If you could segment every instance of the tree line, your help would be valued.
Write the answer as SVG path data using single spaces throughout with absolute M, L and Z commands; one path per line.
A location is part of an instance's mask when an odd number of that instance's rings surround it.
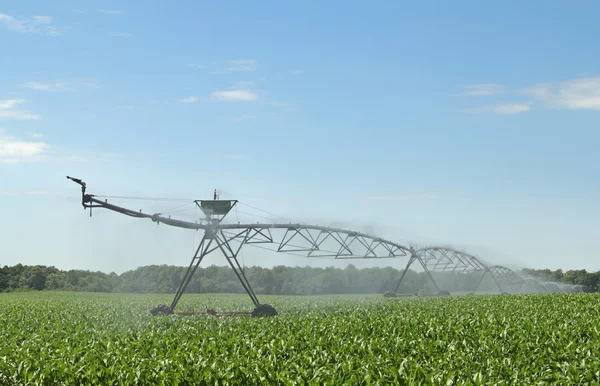
M 19 264 L 0 268 L 0 292 L 28 291 L 33 290 L 58 290 L 71 291 L 133 293 L 174 293 L 182 280 L 187 267 L 164 265 L 152 265 L 139 267 L 121 274 L 82 270 L 61 270 L 53 266 L 35 265 L 29 266 Z M 325 268 L 276 266 L 271 268 L 253 266 L 243 269 L 254 290 L 257 294 L 292 295 L 357 294 L 382 294 L 395 288 L 403 271 L 390 267 L 380 267 L 359 269 L 351 264 L 344 269 L 329 267 Z M 244 291 L 235 274 L 229 266 L 212 266 L 198 268 L 185 291 L 189 293 L 243 293 Z M 453 292 L 472 291 L 479 285 L 478 290 L 495 290 L 490 274 L 481 281 L 481 272 L 467 273 L 446 272 L 433 274 L 441 290 Z M 587 292 L 597 291 L 600 277 L 600 272 L 589 273 L 584 270 L 570 271 L 564 273 L 560 271 L 524 269 L 524 274 L 564 283 L 581 285 L 585 287 Z M 408 270 L 397 293 L 423 292 L 433 293 L 438 291 L 425 273 Z

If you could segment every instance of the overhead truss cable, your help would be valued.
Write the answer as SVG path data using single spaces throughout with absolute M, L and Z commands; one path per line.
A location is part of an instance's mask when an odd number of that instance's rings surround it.
M 292 221 L 288 218 L 286 218 L 261 209 L 251 205 L 247 204 L 243 202 L 239 202 L 239 204 L 243 205 L 248 207 L 262 212 L 267 214 L 271 216 L 273 216 L 273 218 L 279 218 L 283 220 L 290 221 Z

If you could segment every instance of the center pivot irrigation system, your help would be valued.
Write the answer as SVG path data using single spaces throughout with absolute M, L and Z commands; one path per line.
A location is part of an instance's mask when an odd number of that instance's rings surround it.
M 95 195 L 86 193 L 86 183 L 75 177 L 66 177 L 81 186 L 83 209 L 89 209 L 92 216 L 92 208 L 104 208 L 132 217 L 150 219 L 154 222 L 181 228 L 205 231 L 170 305 L 159 305 L 152 308 L 151 314 L 200 314 L 187 312 L 175 312 L 176 307 L 202 260 L 209 254 L 217 250 L 221 251 L 255 306 L 253 312 L 219 313 L 218 315 L 277 316 L 277 311 L 271 305 L 260 303 L 238 260 L 238 256 L 244 245 L 259 246 L 272 251 L 316 258 L 345 259 L 369 259 L 409 257 L 409 261 L 394 291 L 385 293 L 387 297 L 394 296 L 411 264 L 418 260 L 438 291 L 434 296 L 450 294 L 446 291 L 441 291 L 432 274 L 449 270 L 467 272 L 483 271 L 482 277 L 490 273 L 501 292 L 505 292 L 502 285 L 523 284 L 524 280 L 512 270 L 499 266 L 488 266 L 475 256 L 444 247 L 432 247 L 420 249 L 405 246 L 360 232 L 330 227 L 292 223 L 223 223 L 224 219 L 237 204 L 237 200 L 219 200 L 215 191 L 213 200 L 193 200 L 195 204 L 206 216 L 199 223 L 173 219 L 164 216 L 160 213 L 150 214 L 129 209 L 108 203 L 107 199 L 101 200 Z M 261 246 L 260 244 L 269 244 L 277 248 L 271 249 Z M 216 311 L 209 309 L 207 314 L 217 315 Z

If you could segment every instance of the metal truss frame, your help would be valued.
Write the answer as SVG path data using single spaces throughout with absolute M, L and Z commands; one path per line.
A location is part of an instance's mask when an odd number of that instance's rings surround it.
M 393 258 L 406 256 L 410 253 L 410 249 L 394 243 L 362 233 L 338 229 L 301 225 L 295 225 L 293 226 L 288 226 L 284 235 L 277 249 L 277 252 L 303 252 L 308 257 L 343 259 L 364 258 Z M 330 241 L 337 248 L 333 250 L 323 248 L 324 241 Z M 357 248 L 364 249 L 365 253 L 356 253 L 357 249 L 353 249 L 352 244 L 356 244 Z M 293 244 L 294 240 L 303 242 L 308 245 Z M 277 227 L 276 223 L 273 227 Z
M 411 265 L 416 262 L 419 262 L 438 292 L 442 292 L 432 274 L 432 272 L 461 272 L 466 273 L 480 271 L 486 271 L 487 266 L 475 256 L 469 254 L 452 248 L 436 246 L 418 249 L 413 252 L 393 292 L 396 293 Z

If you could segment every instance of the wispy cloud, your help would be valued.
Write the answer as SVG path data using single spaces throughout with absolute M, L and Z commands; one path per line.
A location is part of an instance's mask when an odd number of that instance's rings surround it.
M 41 117 L 28 111 L 24 110 L 14 109 L 14 107 L 25 102 L 25 99 L 11 99 L 7 100 L 0 100 L 0 118 L 7 118 L 21 120 L 34 120 L 41 119 Z
M 575 110 L 600 110 L 600 77 L 588 77 L 586 78 L 579 78 L 556 83 L 540 83 L 528 88 L 521 90 L 521 93 L 529 95 L 536 99 L 545 103 L 548 107 L 553 108 Z
M 55 83 L 33 82 L 25 82 L 21 87 L 28 88 L 33 90 L 46 91 L 67 91 L 72 90 L 63 83 Z
M 53 20 L 54 19 L 50 16 L 33 16 L 33 22 L 34 24 L 43 25 L 47 25 L 52 24 Z
M 215 75 L 222 75 L 234 72 L 247 72 L 256 71 L 260 68 L 258 61 L 254 59 L 235 59 L 237 60 L 232 60 L 224 64 L 213 63 L 209 65 L 200 63 L 189 63 L 186 65 L 190 68 L 199 69 L 203 69 L 208 70 L 208 74 Z
M 133 37 L 133 35 L 129 33 L 123 32 L 114 32 L 110 34 L 110 36 L 123 39 L 128 39 L 132 37 Z
M 90 89 L 99 87 L 98 81 L 94 79 L 88 79 L 84 78 L 76 79 L 78 78 L 65 81 L 54 81 L 50 82 L 46 81 L 28 81 L 21 84 L 21 87 L 37 91 L 61 92 L 72 91 L 77 91 L 84 88 Z
M 179 100 L 181 101 L 179 102 L 188 103 L 194 103 L 199 101 L 200 99 L 199 97 L 195 96 L 189 96 L 191 97 L 187 97 Z
M 496 94 L 504 93 L 504 86 L 498 84 L 488 83 L 485 84 L 477 84 L 464 86 L 464 91 L 459 95 L 468 96 L 488 96 Z
M 493 105 L 475 108 L 466 109 L 463 111 L 474 114 L 487 113 L 495 113 L 499 114 L 512 115 L 522 113 L 531 110 L 531 106 L 524 104 L 496 104 L 498 105 Z
M 249 90 L 244 90 L 238 89 L 240 90 L 226 90 L 213 92 L 211 95 L 212 99 L 223 101 L 255 101 L 259 99 L 259 95 L 254 92 Z
M 236 59 L 238 60 L 233 60 L 229 62 L 228 70 L 231 71 L 255 71 L 257 70 L 259 66 L 257 61 L 252 59 Z
M 66 32 L 68 28 L 55 26 L 53 23 L 53 17 L 49 16 L 34 16 L 26 18 L 16 18 L 6 14 L 0 13 L 0 24 L 11 30 L 23 33 L 41 33 L 50 36 L 59 36 Z
M 0 119 L 3 118 L 9 118 L 19 120 L 38 120 L 42 118 L 39 115 L 30 113 L 30 112 L 25 111 L 21 110 L 0 110 Z
M 10 136 L 4 136 L 0 130 L 0 164 L 14 163 L 18 163 L 38 160 L 50 147 L 50 145 L 44 142 L 38 141 L 29 141 Z
M 98 9 L 98 12 L 101 13 L 111 15 L 119 15 L 123 13 L 119 10 L 112 10 L 102 9 Z
M 304 73 L 304 69 L 294 69 L 289 71 L 290 74 L 299 75 L 297 74 L 302 74 Z
M 0 109 L 10 109 L 17 105 L 25 102 L 25 100 L 23 99 L 11 99 L 7 100 L 0 100 Z
M 233 88 L 238 89 L 246 89 L 251 87 L 255 85 L 255 82 L 251 81 L 238 81 L 240 82 L 236 82 Z
M 188 64 L 188 67 L 192 68 L 201 69 L 207 69 L 208 67 L 207 65 L 201 64 Z
M 533 99 L 525 103 L 499 104 L 462 110 L 474 114 L 489 112 L 501 114 L 517 114 L 532 110 L 532 104 L 535 100 L 542 102 L 545 107 L 553 109 L 582 110 L 600 110 L 600 76 L 582 77 L 559 82 L 553 82 L 539 83 L 517 90 L 511 92 L 516 95 L 527 95 Z M 475 96 L 485 96 L 497 94 L 505 92 L 504 86 L 491 83 L 489 84 L 484 84 L 465 86 L 465 91 L 460 95 Z

